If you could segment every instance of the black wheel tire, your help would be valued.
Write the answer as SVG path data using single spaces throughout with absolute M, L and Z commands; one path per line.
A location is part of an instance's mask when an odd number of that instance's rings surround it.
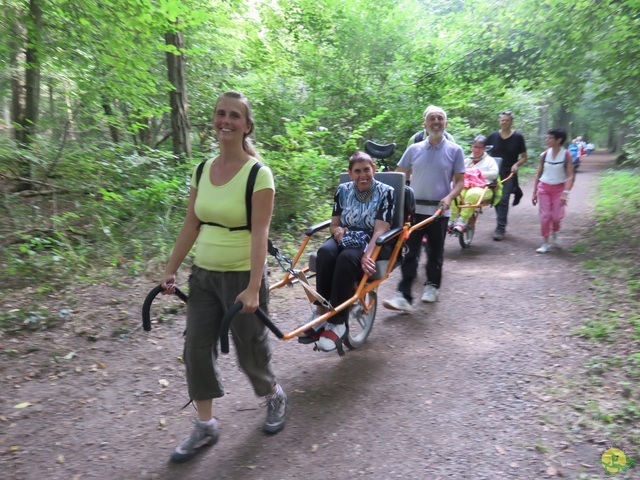
M 349 316 L 347 322 L 347 334 L 344 339 L 344 344 L 350 349 L 356 349 L 361 347 L 366 341 L 373 327 L 377 306 L 377 294 L 374 290 L 365 295 L 364 302 L 367 303 L 374 302 L 366 314 L 360 302 L 353 305 L 349 310 Z
M 458 233 L 458 237 L 461 248 L 470 248 L 471 244 L 474 234 L 475 228 L 469 225 L 465 228 L 463 233 Z

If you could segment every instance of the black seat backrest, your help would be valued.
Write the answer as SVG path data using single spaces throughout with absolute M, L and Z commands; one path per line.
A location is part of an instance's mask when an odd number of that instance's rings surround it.
M 396 149 L 396 143 L 386 144 L 378 144 L 368 139 L 365 143 L 365 150 L 372 158 L 377 159 L 383 160 L 392 156 Z
M 405 174 L 402 172 L 377 172 L 375 175 L 375 179 L 394 188 L 395 194 L 395 200 L 393 222 L 390 228 L 402 227 L 404 223 L 404 214 L 405 210 L 404 205 L 405 181 Z M 352 181 L 347 172 L 345 172 L 340 174 L 340 183 L 346 183 Z

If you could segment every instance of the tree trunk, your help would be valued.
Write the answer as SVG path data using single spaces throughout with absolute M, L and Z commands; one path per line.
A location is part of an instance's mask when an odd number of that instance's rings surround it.
M 167 33 L 165 37 L 167 45 L 171 45 L 175 47 L 179 53 L 178 56 L 171 52 L 167 52 L 168 78 L 174 88 L 170 93 L 171 118 L 173 149 L 173 153 L 175 157 L 180 159 L 191 156 L 190 127 L 188 112 L 188 103 L 185 79 L 185 61 L 183 53 L 184 43 L 182 31 L 174 33 Z
M 25 75 L 24 89 L 17 75 L 12 77 L 12 119 L 15 123 L 16 127 L 15 137 L 21 149 L 29 149 L 35 135 L 39 112 L 40 90 L 40 80 L 41 76 L 39 52 L 41 46 L 42 22 L 41 0 L 29 0 L 29 13 L 26 24 Z M 20 176 L 24 179 L 31 179 L 31 166 L 26 156 L 22 156 L 20 167 Z M 12 50 L 11 61 L 17 63 L 20 56 L 21 45 L 19 39 Z M 31 182 L 23 180 L 15 187 L 19 191 L 27 190 L 32 188 Z M 16 32 L 20 28 L 16 20 Z
M 549 128 L 548 125 L 548 117 L 549 109 L 547 105 L 539 106 L 540 120 L 539 119 L 538 136 L 541 141 L 543 145 L 546 138 L 547 132 Z
M 103 98 L 102 105 L 109 124 L 109 127 L 113 143 L 119 143 L 119 133 L 118 129 L 116 125 L 115 119 L 111 105 L 107 98 Z
M 608 131 L 607 144 L 607 148 L 609 152 L 613 153 L 615 149 L 615 130 L 613 126 L 610 126 Z
M 24 91 L 21 79 L 20 57 L 22 53 L 21 34 L 22 27 L 15 18 L 15 13 L 12 9 L 8 11 L 13 21 L 12 27 L 10 29 L 12 33 L 12 37 L 9 41 L 10 54 L 9 63 L 9 67 L 11 72 L 11 81 L 10 79 L 11 93 L 10 119 L 15 141 L 20 141 L 20 129 L 16 127 L 22 123 L 24 99 Z
M 26 69 L 25 77 L 26 83 L 25 112 L 24 118 L 22 123 L 24 135 L 23 142 L 26 146 L 30 145 L 35 134 L 39 112 L 41 71 L 40 66 L 39 50 L 41 45 L 42 13 L 40 4 L 41 0 L 31 0 L 29 6 L 29 22 L 27 30 Z
M 571 114 L 569 113 L 566 105 L 562 104 L 558 113 L 558 127 L 563 128 L 569 132 L 570 128 L 571 118 Z M 568 134 L 571 136 L 571 133 Z M 570 144 L 570 139 L 569 142 Z

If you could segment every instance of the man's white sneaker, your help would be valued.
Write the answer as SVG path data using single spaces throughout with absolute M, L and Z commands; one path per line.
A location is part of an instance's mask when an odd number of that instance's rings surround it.
M 559 232 L 555 231 L 552 233 L 551 239 L 552 245 L 556 246 L 560 246 L 561 244 L 561 240 L 559 234 Z
M 537 249 L 536 250 L 537 253 L 540 253 L 545 254 L 543 253 L 548 253 L 550 249 L 550 245 L 549 244 L 545 242 Z
M 413 311 L 413 307 L 410 302 L 406 299 L 402 293 L 397 292 L 396 296 L 392 299 L 388 299 L 383 301 L 383 306 L 389 309 L 403 312 L 408 313 Z
M 421 298 L 421 301 L 427 303 L 432 303 L 436 301 L 437 299 L 438 294 L 438 290 L 435 286 L 431 285 L 427 285 L 424 290 L 423 294 Z

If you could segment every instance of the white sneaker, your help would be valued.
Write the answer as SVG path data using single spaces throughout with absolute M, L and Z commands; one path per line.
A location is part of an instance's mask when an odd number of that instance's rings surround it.
M 537 249 L 536 250 L 537 253 L 543 253 L 541 254 L 548 253 L 550 249 L 551 248 L 549 244 L 545 242 Z
M 461 218 L 458 218 L 455 223 L 454 230 L 460 233 L 463 233 L 465 229 L 466 225 L 466 221 L 465 223 Z
M 434 303 L 437 299 L 438 294 L 438 290 L 435 286 L 431 285 L 427 285 L 424 290 L 423 294 L 421 298 L 421 301 L 425 303 Z
M 317 348 L 322 351 L 328 352 L 336 349 L 338 340 L 342 339 L 346 332 L 346 324 L 335 324 L 327 323 L 327 324 L 318 341 L 317 342 Z
M 552 233 L 551 239 L 552 245 L 556 246 L 560 246 L 561 244 L 561 240 L 559 234 L 559 232 L 555 231 Z
M 401 311 L 407 313 L 413 311 L 413 307 L 410 302 L 406 299 L 402 293 L 397 292 L 396 296 L 392 299 L 384 300 L 383 305 L 384 307 L 392 310 Z

